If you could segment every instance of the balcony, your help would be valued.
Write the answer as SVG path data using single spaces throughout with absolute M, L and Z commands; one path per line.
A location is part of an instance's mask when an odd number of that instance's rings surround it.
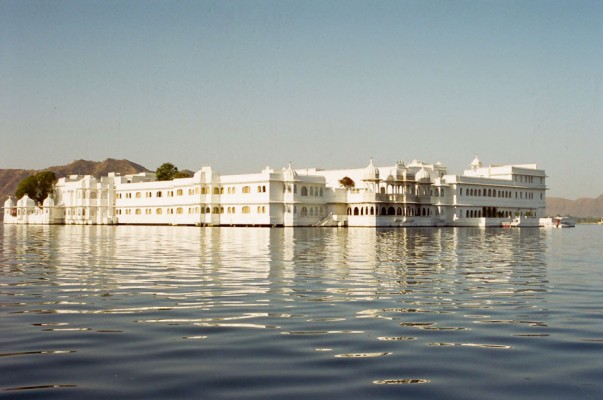
M 350 203 L 413 203 L 417 201 L 417 196 L 410 194 L 403 194 L 381 193 L 370 192 L 362 190 L 353 190 L 347 192 L 347 202 Z

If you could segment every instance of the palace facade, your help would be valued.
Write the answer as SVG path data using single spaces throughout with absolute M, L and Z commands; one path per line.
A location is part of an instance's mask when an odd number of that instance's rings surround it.
M 41 205 L 26 196 L 15 202 L 11 197 L 4 204 L 4 224 L 99 224 L 230 226 L 338 226 L 391 227 L 414 226 L 500 226 L 516 217 L 537 218 L 544 217 L 546 193 L 546 173 L 534 164 L 483 166 L 477 156 L 462 175 L 449 174 L 441 163 L 429 164 L 414 160 L 410 163 L 398 162 L 393 166 L 376 167 L 371 160 L 366 168 L 332 170 L 310 169 L 294 169 L 291 165 L 277 170 L 268 167 L 256 174 L 222 175 L 210 167 L 204 167 L 191 177 L 158 182 L 152 172 L 122 176 L 112 173 L 99 179 L 91 176 L 71 176 L 59 179 L 52 194 Z

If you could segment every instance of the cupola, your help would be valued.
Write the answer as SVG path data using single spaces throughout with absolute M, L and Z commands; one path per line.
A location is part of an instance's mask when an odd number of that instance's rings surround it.
M 388 180 L 401 181 L 405 179 L 407 170 L 405 164 L 402 162 L 397 162 L 390 172 L 388 179 Z
M 298 180 L 298 175 L 296 171 L 292 168 L 292 165 L 290 161 L 287 168 L 283 170 L 284 180 L 289 181 L 293 181 Z
M 476 154 L 475 158 L 474 159 L 471 164 L 471 168 L 474 170 L 482 167 L 482 163 Z
M 368 181 L 378 181 L 379 179 L 379 170 L 378 168 L 374 166 L 372 158 L 371 157 L 369 165 L 366 168 L 364 173 L 363 180 Z
M 417 173 L 415 176 L 415 180 L 418 182 L 429 182 L 430 180 L 430 176 L 428 172 L 428 171 L 423 168 L 421 168 L 421 170 L 417 172 Z
M 44 201 L 43 204 L 44 207 L 51 207 L 55 205 L 54 201 L 49 194 Z
M 12 196 L 9 196 L 7 200 L 5 201 L 4 206 L 5 209 L 11 208 L 15 206 L 15 204 L 12 198 Z

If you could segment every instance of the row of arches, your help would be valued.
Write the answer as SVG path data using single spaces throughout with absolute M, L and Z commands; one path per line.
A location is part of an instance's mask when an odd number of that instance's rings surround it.
M 481 197 L 491 197 L 508 198 L 512 198 L 512 191 L 489 189 L 484 188 L 482 189 L 472 188 L 468 188 L 464 190 L 466 196 Z M 460 190 L 460 195 L 463 196 L 463 187 Z
M 430 207 L 395 207 L 391 206 L 387 207 L 383 206 L 382 208 L 370 206 L 359 207 L 347 207 L 347 215 L 360 216 L 368 215 L 395 216 L 431 216 L 432 212 Z
M 465 210 L 465 217 L 468 218 L 510 218 L 514 215 L 512 211 L 504 210 L 499 210 L 495 207 L 484 207 L 481 209 L 471 209 Z
M 229 214 L 233 214 L 237 213 L 237 207 L 227 207 L 226 209 L 223 207 L 188 207 L 188 214 L 223 214 L 226 212 Z M 128 209 L 116 209 L 116 215 L 131 215 L 133 211 L 135 215 L 143 215 L 143 209 L 138 208 L 132 209 L 126 208 Z M 163 215 L 164 209 L 162 208 L 150 209 L 144 209 L 144 216 L 153 214 L 157 215 Z M 165 210 L 166 214 L 184 214 L 184 207 L 178 207 L 176 208 L 167 208 Z M 240 212 L 244 214 L 251 213 L 251 207 L 247 206 L 240 207 Z M 257 206 L 256 213 L 261 214 L 266 213 L 266 206 Z M 78 215 L 85 215 L 85 209 L 78 209 Z M 67 210 L 68 215 L 72 211 Z
M 407 195 L 426 196 L 434 196 L 434 190 L 430 189 L 430 185 L 421 184 L 411 185 L 391 185 L 387 184 L 387 191 L 385 188 L 381 187 L 380 193 Z M 439 197 L 444 197 L 444 189 L 437 187 L 436 190 L 435 195 Z
M 321 187 L 317 187 L 311 186 L 307 187 L 302 185 L 301 190 L 301 196 L 322 197 L 323 195 L 323 188 Z

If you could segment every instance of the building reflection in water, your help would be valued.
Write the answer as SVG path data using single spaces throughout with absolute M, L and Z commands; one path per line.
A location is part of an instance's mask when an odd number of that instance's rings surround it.
M 441 300 L 462 294 L 463 306 L 481 308 L 486 305 L 518 302 L 517 293 L 523 293 L 525 299 L 537 300 L 539 293 L 547 292 L 546 265 L 546 231 L 535 229 L 508 230 L 468 228 L 346 229 L 288 228 L 276 229 L 254 228 L 205 228 L 154 226 L 3 226 L 2 269 L 12 270 L 11 275 L 23 268 L 41 268 L 48 279 L 53 280 L 53 290 L 79 291 L 81 296 L 139 295 L 165 299 L 174 307 L 189 305 L 212 307 L 218 304 L 284 300 L 289 301 L 347 301 L 370 300 L 411 294 L 422 299 L 439 299 L 437 304 L 450 307 L 455 300 Z

